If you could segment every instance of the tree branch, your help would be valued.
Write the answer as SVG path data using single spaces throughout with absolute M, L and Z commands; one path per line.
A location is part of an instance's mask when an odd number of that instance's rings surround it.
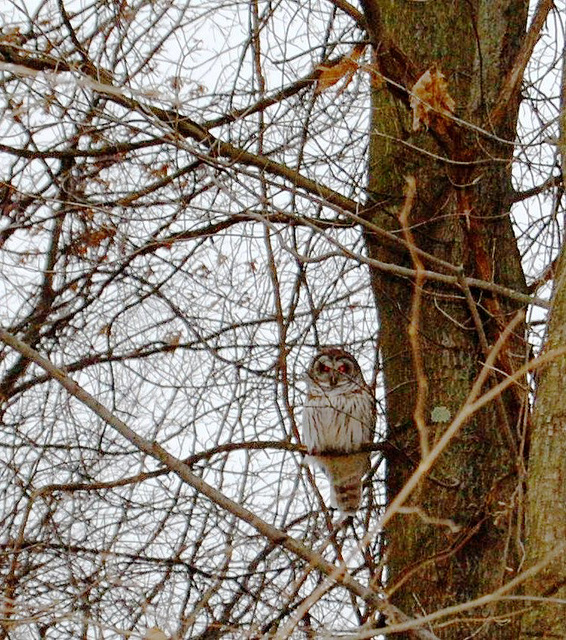
M 539 0 L 534 16 L 526 36 L 518 53 L 514 64 L 505 80 L 489 119 L 491 125 L 495 127 L 501 122 L 507 110 L 509 104 L 517 94 L 520 88 L 526 67 L 531 57 L 547 17 L 554 4 L 553 0 Z
M 538 195 L 553 188 L 562 186 L 563 182 L 561 174 L 550 177 L 542 183 L 524 191 L 513 193 L 510 199 L 510 203 L 514 204 L 515 203 L 520 202 Z
M 348 2 L 345 0 L 329 0 L 334 6 L 352 18 L 357 24 L 360 28 L 366 30 L 367 26 L 365 18 L 362 12 L 361 12 Z

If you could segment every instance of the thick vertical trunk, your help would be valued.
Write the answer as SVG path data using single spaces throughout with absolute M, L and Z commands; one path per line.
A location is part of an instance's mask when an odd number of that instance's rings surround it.
M 566 356 L 562 356 L 539 373 L 540 378 L 536 398 L 528 469 L 527 550 L 527 568 L 541 567 L 535 576 L 526 586 L 527 595 L 548 600 L 532 602 L 524 617 L 522 635 L 525 640 L 535 638 L 566 638 L 566 516 L 566 397 L 564 391 L 564 382 L 566 378 Z M 555 279 L 553 303 L 548 330 L 547 350 L 566 346 L 566 249 L 564 243 Z M 561 136 L 561 148 L 563 176 L 566 181 L 566 57 L 563 62 Z
M 412 616 L 464 602 L 499 587 L 517 568 L 514 546 L 515 528 L 513 493 L 518 483 L 515 433 L 521 412 L 517 389 L 469 419 L 439 459 L 428 478 L 422 480 L 405 505 L 419 508 L 411 513 L 396 514 L 388 525 L 389 592 L 394 602 Z M 412 130 L 411 116 L 401 92 L 395 97 L 386 85 L 374 91 L 372 102 L 372 134 L 370 152 L 368 218 L 378 225 L 401 235 L 398 212 L 403 200 L 404 177 L 410 174 L 416 177 L 417 193 L 409 221 L 417 246 L 430 254 L 454 265 L 463 265 L 465 274 L 493 281 L 520 290 L 525 286 L 519 255 L 508 214 L 512 147 L 450 123 L 448 131 Z M 362 1 L 381 70 L 387 78 L 389 64 L 396 81 L 410 84 L 433 65 L 445 75 L 458 117 L 513 141 L 518 106 L 516 96 L 495 131 L 489 127 L 489 116 L 525 31 L 526 1 L 516 0 L 497 2 L 410 3 Z M 423 287 L 420 308 L 419 340 L 427 387 L 424 417 L 431 447 L 464 402 L 486 356 L 486 344 L 492 344 L 516 310 L 516 305 L 490 295 L 472 292 L 478 311 L 475 322 L 463 292 L 428 280 Z M 380 318 L 380 341 L 387 396 L 389 439 L 398 452 L 389 459 L 387 486 L 390 501 L 397 495 L 421 457 L 418 432 L 413 418 L 418 381 L 408 332 L 414 288 L 413 282 L 374 270 L 372 280 Z M 473 612 L 476 619 L 436 630 L 440 638 L 461 638 L 479 629 L 478 638 L 517 638 L 516 622 L 505 614 L 509 607 L 495 607 Z M 411 256 L 367 233 L 367 247 L 371 258 L 412 267 Z M 519 336 L 503 352 L 497 364 L 500 369 L 513 369 L 524 346 Z M 506 625 L 489 622 L 495 615 L 504 615 Z M 393 69 L 392 62 L 405 55 L 409 60 Z M 443 270 L 429 261 L 427 268 Z

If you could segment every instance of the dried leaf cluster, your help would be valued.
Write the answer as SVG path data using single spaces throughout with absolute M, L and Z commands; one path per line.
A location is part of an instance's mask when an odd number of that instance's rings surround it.
M 431 120 L 441 118 L 444 116 L 453 114 L 455 110 L 455 102 L 448 92 L 448 87 L 444 74 L 434 67 L 427 70 L 417 81 L 414 85 L 411 91 L 410 104 L 413 115 L 413 130 L 418 131 L 423 125 L 427 128 L 431 126 Z
M 341 89 L 340 93 L 346 89 L 356 72 L 361 67 L 358 62 L 366 47 L 366 44 L 356 44 L 350 53 L 345 56 L 339 61 L 333 64 L 321 64 L 316 68 L 320 73 L 315 90 L 315 94 L 319 94 L 336 84 L 343 79 L 346 79 Z

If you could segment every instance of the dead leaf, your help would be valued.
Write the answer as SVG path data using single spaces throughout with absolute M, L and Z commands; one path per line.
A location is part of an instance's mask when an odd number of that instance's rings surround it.
M 104 225 L 99 228 L 92 229 L 88 229 L 78 235 L 69 247 L 69 253 L 78 256 L 85 256 L 88 252 L 88 248 L 97 248 L 106 240 L 112 241 L 116 233 L 116 229 L 108 226 L 109 225 Z
M 428 128 L 431 124 L 431 119 L 438 115 L 443 116 L 453 114 L 455 110 L 455 102 L 448 92 L 448 87 L 444 75 L 437 68 L 433 67 L 425 72 L 417 81 L 414 85 L 411 91 L 410 104 L 413 114 L 413 130 L 418 131 L 422 125 Z
M 182 335 L 182 331 L 171 331 L 166 334 L 164 339 L 165 343 L 173 347 L 179 346 L 181 339 Z
M 108 336 L 111 335 L 112 329 L 112 325 L 110 324 L 105 324 L 99 329 L 98 334 L 100 335 L 104 335 Z
M 315 90 L 315 95 L 321 93 L 345 78 L 345 83 L 341 90 L 344 91 L 352 79 L 359 67 L 358 61 L 366 46 L 365 44 L 357 44 L 350 53 L 346 55 L 338 62 L 330 66 L 321 64 L 316 68 L 320 73 Z
M 170 166 L 168 163 L 163 163 L 161 166 L 153 169 L 150 169 L 150 174 L 160 179 L 162 179 L 166 177 L 168 173 Z

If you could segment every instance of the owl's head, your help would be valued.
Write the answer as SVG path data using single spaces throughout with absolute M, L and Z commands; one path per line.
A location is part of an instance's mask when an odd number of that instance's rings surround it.
M 350 353 L 340 348 L 330 347 L 321 350 L 313 359 L 307 373 L 309 380 L 324 390 L 341 390 L 348 387 L 364 385 L 363 375 L 359 366 L 355 358 Z

